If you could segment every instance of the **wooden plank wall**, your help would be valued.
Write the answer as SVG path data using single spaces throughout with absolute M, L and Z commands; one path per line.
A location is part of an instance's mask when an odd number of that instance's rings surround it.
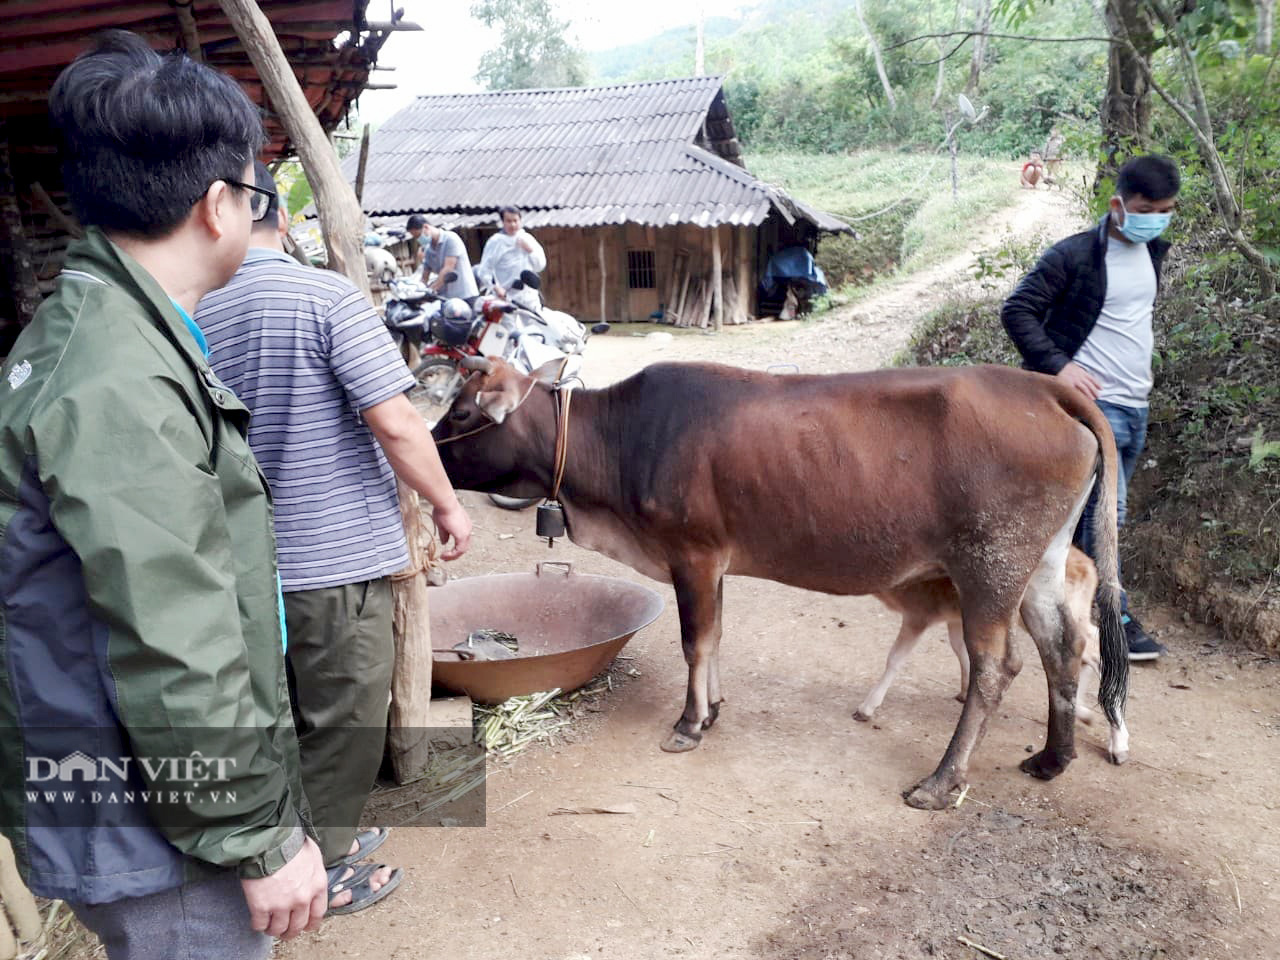
M 676 310 L 682 287 L 686 299 L 686 315 L 676 321 L 686 325 L 707 325 L 711 315 L 711 292 L 712 230 L 691 225 L 660 227 L 629 224 L 588 228 L 542 228 L 532 231 L 545 250 L 549 264 L 543 275 L 542 294 L 549 306 L 568 312 L 589 325 L 602 319 L 611 323 L 645 321 L 658 305 L 670 313 Z M 755 287 L 763 269 L 756 228 L 723 226 L 719 228 L 725 295 L 725 323 L 741 323 L 755 316 Z M 655 252 L 655 289 L 651 296 L 627 289 L 627 250 L 652 248 Z M 600 240 L 604 240 L 604 316 L 601 316 Z M 464 238 L 478 263 L 479 245 L 473 231 L 465 231 Z M 744 275 L 747 279 L 745 296 L 738 294 Z M 680 276 L 675 274 L 678 258 L 685 266 Z

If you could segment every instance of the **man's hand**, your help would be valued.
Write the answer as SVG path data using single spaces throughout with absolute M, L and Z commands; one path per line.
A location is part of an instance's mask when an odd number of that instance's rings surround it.
M 533 238 L 525 230 L 521 229 L 516 233 L 515 238 L 517 245 L 527 252 L 532 252 L 534 248 Z
M 506 289 L 495 281 L 493 288 L 494 294 L 500 299 L 506 299 L 507 293 Z
M 1078 390 L 1091 400 L 1096 401 L 1102 390 L 1102 385 L 1096 378 L 1081 366 L 1073 362 L 1069 362 L 1055 375 L 1070 386 Z
M 458 500 L 454 498 L 452 505 L 443 508 L 437 507 L 433 508 L 433 516 L 442 545 L 452 537 L 453 545 L 441 554 L 441 559 L 447 561 L 456 559 L 463 555 L 469 547 L 472 529 L 472 524 L 469 516 Z
M 301 850 L 277 872 L 262 878 L 240 880 L 249 909 L 252 929 L 283 939 L 291 939 L 304 931 L 313 931 L 319 928 L 327 907 L 327 879 L 320 850 L 312 839 L 306 838 Z

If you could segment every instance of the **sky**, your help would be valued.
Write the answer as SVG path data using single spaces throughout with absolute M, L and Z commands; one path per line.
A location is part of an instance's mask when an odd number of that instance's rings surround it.
M 424 32 L 399 32 L 391 35 L 378 58 L 379 65 L 395 67 L 394 72 L 378 71 L 371 75 L 371 83 L 395 83 L 399 89 L 389 91 L 366 91 L 360 98 L 360 116 L 365 122 L 382 123 L 417 95 L 472 92 L 479 90 L 473 78 L 482 54 L 497 43 L 497 34 L 469 17 L 469 0 L 447 3 L 436 0 L 390 0 L 395 6 L 404 8 L 404 19 L 422 25 Z M 640 3 L 612 3 L 599 0 L 555 0 L 556 15 L 568 20 L 579 44 L 587 51 L 603 50 L 641 40 L 677 26 L 687 25 L 693 30 L 699 5 L 698 0 L 644 0 Z M 751 5 L 749 0 L 701 0 L 706 17 L 728 15 Z M 373 0 L 366 15 L 372 20 L 386 19 L 388 6 L 385 0 Z

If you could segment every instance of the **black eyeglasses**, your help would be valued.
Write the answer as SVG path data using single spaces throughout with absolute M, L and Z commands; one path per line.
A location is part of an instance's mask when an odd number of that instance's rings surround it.
M 261 222 L 266 216 L 272 200 L 278 196 L 275 192 L 236 180 L 225 178 L 220 178 L 227 184 L 251 191 L 250 206 L 253 222 Z

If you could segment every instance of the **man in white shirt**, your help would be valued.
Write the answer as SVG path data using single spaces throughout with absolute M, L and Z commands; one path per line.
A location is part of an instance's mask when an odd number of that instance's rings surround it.
M 500 209 L 502 230 L 490 237 L 483 248 L 481 260 L 477 270 L 477 279 L 482 283 L 490 283 L 496 296 L 507 298 L 509 289 L 525 269 L 539 274 L 545 269 L 547 261 L 542 248 L 535 238 L 522 228 L 522 213 L 517 207 L 505 206 Z M 516 296 L 531 296 L 535 310 L 540 306 L 536 291 L 526 289 Z
M 1108 211 L 1094 228 L 1065 239 L 1051 248 L 1022 280 L 1002 308 L 1002 321 L 1029 369 L 1054 375 L 1096 402 L 1113 428 L 1121 466 L 1117 493 L 1118 521 L 1124 524 L 1127 488 L 1146 440 L 1149 394 L 1152 387 L 1153 311 L 1163 259 L 1170 244 L 1159 238 L 1171 219 L 1181 181 L 1176 165 L 1168 157 L 1149 155 L 1131 159 L 1120 170 Z M 1128 611 L 1127 595 L 1121 595 L 1131 660 L 1154 660 L 1166 651 Z M 1093 554 L 1091 519 L 1095 503 L 1091 498 L 1076 536 L 1086 553 Z

